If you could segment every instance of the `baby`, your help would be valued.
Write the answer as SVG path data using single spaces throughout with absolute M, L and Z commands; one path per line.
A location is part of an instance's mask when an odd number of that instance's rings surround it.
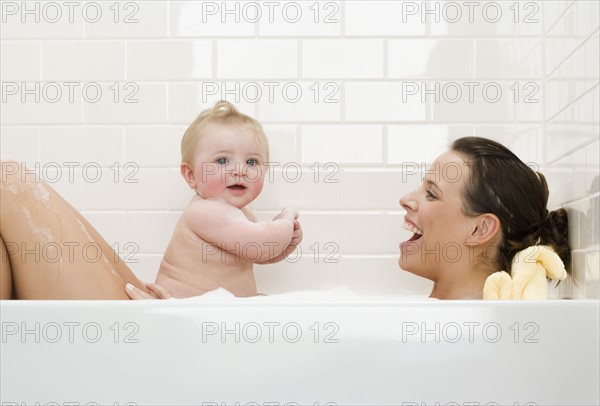
M 257 222 L 253 213 L 246 206 L 258 197 L 263 187 L 269 157 L 268 142 L 261 125 L 254 119 L 240 112 L 231 104 L 225 101 L 218 101 L 213 108 L 203 111 L 188 128 L 183 137 L 181 147 L 182 155 L 181 174 L 195 194 L 179 219 L 170 242 L 162 260 L 155 284 L 148 284 L 149 289 L 158 297 L 174 297 L 179 298 L 196 296 L 221 287 L 240 297 L 258 295 L 253 270 L 253 264 L 263 264 L 281 261 L 293 252 L 302 239 L 302 232 L 296 210 L 284 209 L 270 221 Z M 150 296 L 128 284 L 126 289 L 130 297 L 136 299 Z

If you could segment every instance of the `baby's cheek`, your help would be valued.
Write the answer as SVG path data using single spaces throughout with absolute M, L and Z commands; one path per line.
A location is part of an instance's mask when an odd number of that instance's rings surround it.
M 262 190 L 264 185 L 264 176 L 255 179 L 249 178 L 248 185 L 249 189 L 250 188 L 251 192 L 254 196 L 258 196 Z
M 211 175 L 207 175 L 203 184 L 203 188 L 207 197 L 214 197 L 218 195 L 225 188 L 224 183 L 219 174 L 215 174 Z
M 266 168 L 262 166 L 256 166 L 254 167 L 247 167 L 246 170 L 246 178 L 249 183 L 262 183 L 266 174 Z

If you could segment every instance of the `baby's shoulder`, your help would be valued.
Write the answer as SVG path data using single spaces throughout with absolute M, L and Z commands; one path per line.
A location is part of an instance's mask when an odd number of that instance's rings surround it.
M 183 216 L 192 216 L 195 218 L 206 216 L 212 218 L 223 216 L 230 216 L 238 214 L 240 210 L 221 199 L 205 199 L 200 198 L 192 200 L 184 211 Z

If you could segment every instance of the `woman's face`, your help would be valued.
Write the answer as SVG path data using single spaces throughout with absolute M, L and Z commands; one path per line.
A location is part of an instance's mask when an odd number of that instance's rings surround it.
M 401 198 L 399 203 L 407 212 L 404 225 L 406 229 L 415 233 L 411 239 L 405 242 L 401 243 L 399 264 L 402 269 L 423 277 L 436 281 L 445 264 L 454 263 L 467 260 L 471 252 L 464 243 L 471 232 L 470 228 L 472 224 L 463 213 L 463 201 L 461 193 L 469 177 L 469 169 L 461 155 L 452 151 L 448 151 L 439 156 L 428 170 L 420 187 Z

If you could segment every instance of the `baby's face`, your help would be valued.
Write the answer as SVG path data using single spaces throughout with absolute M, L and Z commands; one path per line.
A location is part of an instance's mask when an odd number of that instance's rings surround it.
M 263 187 L 265 174 L 267 169 L 266 165 L 267 147 L 255 132 L 247 126 L 236 124 L 217 124 L 213 123 L 204 128 L 204 134 L 200 139 L 197 146 L 192 170 L 195 180 L 195 185 L 191 185 L 202 198 L 219 198 L 238 208 L 242 208 L 254 200 L 260 193 Z

